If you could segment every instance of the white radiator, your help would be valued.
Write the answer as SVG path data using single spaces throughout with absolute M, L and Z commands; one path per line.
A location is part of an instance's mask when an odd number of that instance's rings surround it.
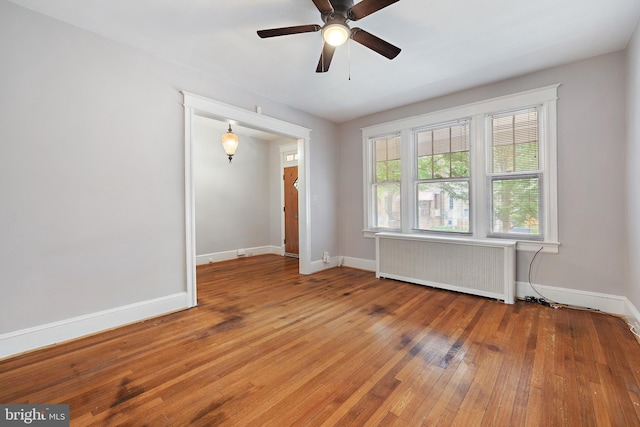
M 509 304 L 514 304 L 515 286 L 515 263 L 516 241 L 486 240 L 393 233 L 376 233 L 376 277 L 381 278 L 389 278 L 424 285 L 499 299 Z

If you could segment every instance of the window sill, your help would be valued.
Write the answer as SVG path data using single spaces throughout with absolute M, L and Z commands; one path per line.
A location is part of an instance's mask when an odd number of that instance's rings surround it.
M 525 241 L 521 240 L 517 242 L 516 250 L 524 252 L 535 252 L 550 253 L 555 254 L 559 253 L 560 242 L 534 241 Z M 541 247 L 543 249 L 540 251 Z
M 559 253 L 560 242 L 533 241 L 512 239 L 486 238 L 452 236 L 445 236 L 440 235 L 432 237 L 434 238 L 442 239 L 467 240 L 470 242 L 485 241 L 494 241 L 498 242 L 503 241 L 516 241 L 516 250 L 522 252 L 538 252 L 542 248 L 541 252 L 546 253 L 555 254 Z M 399 231 L 389 230 L 371 231 L 373 230 L 363 230 L 363 236 L 366 238 L 375 238 L 377 233 L 389 233 L 406 234 Z M 424 236 L 428 238 L 429 234 L 415 233 L 405 233 L 408 235 L 415 235 Z

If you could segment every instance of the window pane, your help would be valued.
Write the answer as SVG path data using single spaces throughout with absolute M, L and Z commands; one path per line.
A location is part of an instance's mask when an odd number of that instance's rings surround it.
M 401 225 L 400 198 L 400 183 L 391 183 L 389 184 L 379 184 L 374 186 L 375 210 L 375 215 L 376 227 L 383 228 L 399 229 Z
M 418 214 L 417 228 L 423 230 L 445 231 L 456 232 L 469 232 L 469 181 L 441 181 L 439 182 L 421 183 L 417 184 Z
M 433 132 L 430 131 L 417 132 L 417 171 L 418 179 L 429 179 L 433 178 Z
M 469 127 L 466 123 L 465 125 L 455 126 L 451 128 L 451 151 L 454 152 L 469 151 Z
M 509 145 L 495 146 L 494 144 L 493 151 L 493 173 L 507 173 L 514 172 L 514 145 Z
M 418 157 L 425 156 L 433 154 L 433 131 L 422 131 L 417 133 Z
M 438 154 L 433 156 L 433 178 L 437 179 L 440 178 L 446 178 L 450 177 L 450 166 L 451 168 L 450 159 L 450 154 Z
M 445 128 L 443 129 L 439 129 L 433 130 L 433 146 L 434 154 L 441 154 L 451 152 L 450 128 Z
M 538 141 L 538 113 L 535 107 L 513 113 L 495 115 L 491 117 L 492 135 L 493 173 L 504 173 L 534 171 L 539 170 Z
M 417 175 L 419 180 L 448 178 L 455 177 L 469 177 L 469 123 L 419 131 L 417 133 Z
M 376 162 L 376 182 L 399 181 L 401 180 L 400 160 L 390 160 L 388 161 L 380 162 Z
M 398 159 L 396 160 L 391 160 L 387 161 L 387 165 L 388 181 L 400 181 L 401 179 L 400 160 Z
M 451 154 L 451 177 L 465 177 L 469 176 L 469 166 L 470 158 L 469 151 L 464 151 L 460 152 L 455 152 Z
M 493 179 L 492 184 L 492 204 L 493 208 L 492 229 L 494 233 L 537 236 L 541 236 L 539 211 L 540 203 L 540 195 L 539 178 L 534 177 L 530 178 L 504 179 Z
M 393 136 L 377 138 L 373 141 L 374 145 L 375 159 L 375 182 L 400 181 L 400 137 L 396 135 Z
M 515 159 L 516 171 L 535 171 L 539 169 L 538 154 L 538 141 L 523 143 L 515 145 Z
M 418 179 L 429 179 L 433 178 L 433 170 L 432 166 L 433 156 L 424 156 L 418 158 Z

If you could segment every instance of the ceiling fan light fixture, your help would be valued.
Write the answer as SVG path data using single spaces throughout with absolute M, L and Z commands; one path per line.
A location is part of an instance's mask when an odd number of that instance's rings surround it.
M 322 35 L 325 42 L 332 46 L 336 47 L 341 45 L 345 43 L 350 36 L 351 32 L 349 28 L 346 24 L 340 23 L 332 23 L 324 26 L 322 30 Z

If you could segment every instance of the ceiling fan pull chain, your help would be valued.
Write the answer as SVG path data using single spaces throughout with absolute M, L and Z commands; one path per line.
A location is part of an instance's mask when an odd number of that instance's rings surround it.
M 324 37 L 320 37 L 321 43 L 321 52 L 322 70 L 325 71 L 326 71 L 326 69 L 324 65 L 325 57 L 325 48 L 324 50 L 325 42 L 323 38 Z
M 350 40 L 347 41 L 348 59 L 348 79 L 350 82 L 351 78 L 351 57 L 350 53 L 351 51 L 350 47 L 351 45 Z

